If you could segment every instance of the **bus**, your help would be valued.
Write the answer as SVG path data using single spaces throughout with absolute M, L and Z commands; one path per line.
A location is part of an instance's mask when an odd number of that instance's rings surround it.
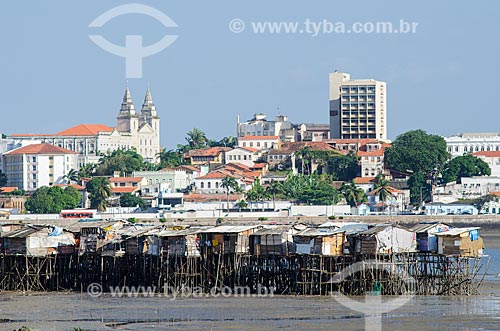
M 97 212 L 97 210 L 77 209 L 73 210 L 65 210 L 61 211 L 61 218 L 68 219 L 90 219 L 95 218 L 95 216 Z

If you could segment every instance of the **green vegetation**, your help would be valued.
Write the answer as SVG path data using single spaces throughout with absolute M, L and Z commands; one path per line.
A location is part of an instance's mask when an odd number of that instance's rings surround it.
M 0 187 L 3 187 L 7 185 L 8 181 L 8 179 L 6 175 L 0 171 Z
M 64 209 L 73 209 L 77 207 L 81 200 L 81 196 L 79 192 L 72 187 L 67 187 L 63 189 L 57 186 L 51 187 L 42 187 L 36 190 L 26 203 L 26 208 L 32 213 L 42 214 L 59 213 Z
M 292 199 L 310 205 L 329 205 L 338 203 L 340 199 L 339 192 L 333 187 L 331 177 L 327 175 L 318 175 L 314 174 L 309 176 L 298 175 L 290 177 L 282 186 L 283 196 L 289 199 Z
M 95 170 L 95 175 L 100 176 L 112 176 L 114 172 L 118 172 L 122 175 L 129 174 L 135 171 L 139 171 L 143 169 L 144 162 L 142 156 L 137 153 L 135 149 L 126 150 L 120 149 L 107 154 L 102 154 L 98 164 Z
M 344 181 L 348 182 L 353 180 L 358 174 L 359 168 L 359 159 L 356 153 L 351 151 L 346 155 L 340 155 L 332 157 L 328 160 L 328 167 L 329 171 L 333 176 L 334 180 Z
M 481 176 L 487 176 L 491 175 L 491 170 L 488 164 L 482 160 L 470 154 L 465 155 L 457 157 L 448 162 L 444 167 L 442 174 L 443 181 L 446 183 L 455 181 L 459 182 L 462 177 Z
M 340 187 L 340 192 L 343 196 L 348 204 L 352 207 L 355 207 L 362 203 L 367 201 L 367 198 L 365 193 L 362 189 L 357 187 L 353 182 L 350 183 L 343 183 L 341 189 Z
M 120 206 L 123 207 L 137 207 L 144 208 L 145 205 L 144 200 L 130 193 L 125 193 L 120 196 Z
M 234 192 L 239 192 L 240 190 L 239 184 L 235 178 L 228 175 L 226 175 L 221 181 L 221 187 L 225 189 L 226 190 L 227 206 L 227 210 L 229 213 L 229 194 L 231 190 L 236 191 Z
M 262 186 L 259 179 L 256 179 L 251 190 L 247 191 L 246 194 L 247 200 L 251 201 L 262 202 L 262 210 L 264 210 L 264 201 L 270 198 L 271 196 L 264 186 Z
M 101 177 L 97 177 L 87 182 L 86 189 L 89 194 L 89 198 L 91 202 L 91 208 L 95 208 L 99 211 L 105 211 L 107 204 L 107 200 L 111 195 L 111 188 L 110 183 L 108 178 Z
M 64 175 L 63 178 L 64 179 L 68 182 L 66 183 L 74 183 L 79 181 L 79 172 L 74 169 L 72 169 L 67 173 L 69 174 Z

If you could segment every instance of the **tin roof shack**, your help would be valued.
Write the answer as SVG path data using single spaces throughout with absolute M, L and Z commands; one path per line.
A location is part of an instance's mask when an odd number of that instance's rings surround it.
M 256 225 L 244 226 L 223 226 L 225 225 L 207 229 L 200 232 L 201 241 L 201 245 L 206 253 L 211 252 L 215 254 L 231 254 L 236 253 L 241 254 L 245 254 L 249 253 L 249 236 L 255 232 L 260 226 Z
M 296 254 L 308 254 L 331 255 L 342 255 L 343 253 L 344 233 L 335 230 L 324 228 L 308 228 L 298 233 L 293 235 L 293 241 L 296 247 Z
M 380 224 L 372 227 L 365 231 L 358 233 L 355 245 L 355 252 L 361 254 L 375 255 L 376 254 L 388 254 L 406 252 L 416 252 L 416 242 L 414 233 L 402 227 L 395 225 Z
M 293 242 L 293 235 L 299 232 L 296 228 L 286 225 L 281 225 L 277 226 L 272 226 L 258 230 L 250 235 L 250 254 L 259 256 L 262 255 L 288 255 L 291 253 L 295 253 L 295 245 Z
M 3 250 L 6 255 L 46 256 L 51 254 L 64 253 L 58 250 L 62 247 L 74 247 L 75 243 L 74 234 L 59 227 L 45 226 L 39 226 L 29 225 L 24 227 L 4 234 L 2 239 L 3 243 Z
M 208 229 L 207 227 L 203 228 L 170 229 L 163 230 L 154 235 L 160 239 L 159 249 L 161 253 L 168 256 L 175 256 L 200 257 L 200 241 L 198 234 L 202 231 Z
M 148 253 L 148 245 L 147 236 L 150 231 L 155 229 L 153 226 L 148 226 L 140 224 L 136 224 L 134 225 L 126 225 L 116 230 L 111 230 L 108 236 L 112 238 L 103 242 L 102 251 L 102 256 L 113 256 L 134 255 L 140 255 Z
M 70 230 L 77 231 L 79 232 L 79 236 L 78 251 L 80 255 L 91 253 L 100 253 L 105 242 L 110 241 L 116 237 L 115 231 L 123 226 L 123 221 L 80 221 L 75 224 L 70 226 Z
M 421 223 L 416 225 L 409 230 L 416 234 L 417 250 L 421 252 L 438 252 L 438 240 L 435 234 L 447 231 L 451 229 L 452 227 L 446 224 L 435 222 L 429 223 Z
M 360 223 L 348 223 L 333 231 L 335 232 L 340 232 L 344 233 L 344 237 L 343 252 L 344 255 L 354 255 L 355 251 L 356 239 L 358 234 L 367 230 L 369 225 Z
M 434 234 L 438 237 L 438 254 L 451 255 L 465 257 L 481 257 L 483 254 L 484 245 L 483 240 L 479 235 L 479 227 L 472 227 L 468 228 L 455 228 L 448 231 Z

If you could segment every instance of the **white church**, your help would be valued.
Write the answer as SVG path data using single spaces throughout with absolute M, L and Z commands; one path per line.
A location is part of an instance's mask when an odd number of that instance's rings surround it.
M 90 163 L 97 163 L 101 153 L 105 153 L 120 149 L 129 149 L 134 148 L 147 162 L 157 162 L 157 153 L 161 152 L 160 137 L 160 121 L 148 87 L 140 113 L 136 112 L 128 86 L 127 86 L 118 116 L 116 128 L 98 124 L 81 124 L 55 134 L 13 134 L 6 139 L 10 142 L 10 149 L 33 144 L 46 143 L 73 151 L 78 153 L 78 166 Z

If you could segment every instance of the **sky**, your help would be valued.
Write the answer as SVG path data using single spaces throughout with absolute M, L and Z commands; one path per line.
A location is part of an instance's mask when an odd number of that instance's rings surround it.
M 350 73 L 352 78 L 371 78 L 387 82 L 388 138 L 392 139 L 409 130 L 418 128 L 444 136 L 462 132 L 499 132 L 500 113 L 493 97 L 498 94 L 500 69 L 498 36 L 500 32 L 500 1 L 459 2 L 455 1 L 301 1 L 285 0 L 263 1 L 123 1 L 99 0 L 69 1 L 65 0 L 39 1 L 16 0 L 2 3 L 0 14 L 0 100 L 1 104 L 0 133 L 54 133 L 81 123 L 115 125 L 126 82 L 125 59 L 105 51 L 90 40 L 89 35 L 101 35 L 112 43 L 124 46 L 126 35 L 143 35 L 143 45 L 154 44 L 165 35 L 177 35 L 175 42 L 161 52 L 144 59 L 142 78 L 129 78 L 128 83 L 137 109 L 141 107 L 148 83 L 161 120 L 161 144 L 169 149 L 184 142 L 185 133 L 195 127 L 202 129 L 212 140 L 235 134 L 237 114 L 244 121 L 261 112 L 272 118 L 279 113 L 287 115 L 293 123 L 328 123 L 328 73 L 337 70 Z M 252 22 L 342 22 L 348 27 L 355 22 L 392 22 L 397 25 L 401 19 L 418 24 L 415 34 L 321 33 L 316 36 L 306 33 L 253 33 Z M 128 14 L 113 18 L 101 27 L 88 27 L 91 22 L 109 9 L 129 3 L 138 3 L 156 8 L 174 21 L 178 27 L 166 27 L 153 17 L 140 14 Z M 245 24 L 245 31 L 232 33 L 229 23 L 240 18 Z

